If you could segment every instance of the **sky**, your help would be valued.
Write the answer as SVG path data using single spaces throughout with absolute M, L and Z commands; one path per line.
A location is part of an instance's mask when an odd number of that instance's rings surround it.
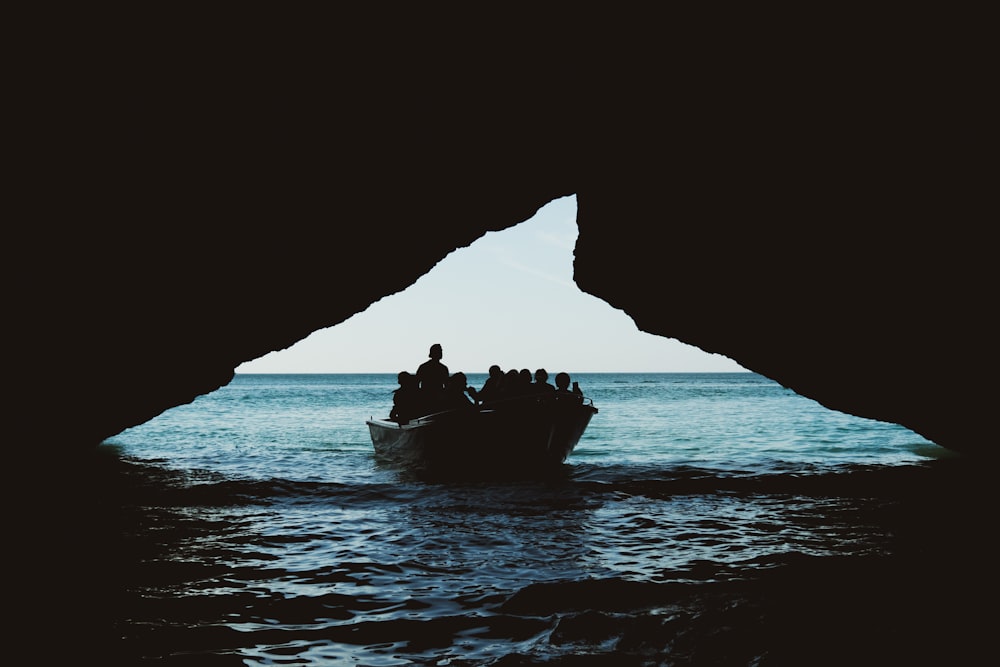
M 236 373 L 396 373 L 404 369 L 413 372 L 427 358 L 431 344 L 442 344 L 443 360 L 451 372 L 485 373 L 492 363 L 508 368 L 546 369 L 552 377 L 557 372 L 741 372 L 747 370 L 732 360 L 677 341 L 641 332 L 627 314 L 582 291 L 573 282 L 573 249 L 577 236 L 575 196 L 552 200 L 528 220 L 500 232 L 489 232 L 469 246 L 452 252 L 406 290 L 386 297 L 338 325 L 315 332 L 294 345 L 240 365 Z

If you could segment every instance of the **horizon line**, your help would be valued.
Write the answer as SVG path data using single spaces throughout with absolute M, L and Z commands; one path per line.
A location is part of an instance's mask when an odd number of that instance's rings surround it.
M 397 374 L 401 371 L 270 371 L 264 372 L 260 371 L 250 372 L 233 372 L 237 375 L 318 375 L 341 374 Z M 716 370 L 694 371 L 663 371 L 659 370 L 643 371 L 626 370 L 616 371 L 571 371 L 575 373 L 596 374 L 650 373 L 697 374 L 760 374 L 753 371 L 744 369 L 745 370 L 720 371 Z M 461 371 L 467 373 L 488 374 L 488 370 L 481 371 Z

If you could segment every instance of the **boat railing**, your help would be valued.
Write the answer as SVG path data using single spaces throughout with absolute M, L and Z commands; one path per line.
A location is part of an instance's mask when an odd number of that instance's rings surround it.
M 477 407 L 492 409 L 501 409 L 512 406 L 533 405 L 553 403 L 558 401 L 563 397 L 557 396 L 550 392 L 513 396 L 485 402 Z M 583 396 L 579 396 L 580 404 L 593 407 L 593 402 L 591 398 Z
M 440 411 L 409 420 L 410 425 L 427 423 L 434 421 L 442 417 L 465 411 L 465 409 L 459 408 L 457 409 L 449 409 Z
M 471 407 L 478 411 L 489 410 L 504 410 L 531 405 L 542 405 L 556 402 L 560 398 L 550 393 L 545 394 L 531 394 L 519 396 L 513 396 L 486 402 Z M 408 420 L 408 425 L 419 425 L 435 421 L 445 417 L 467 413 L 470 408 L 462 407 L 442 410 Z M 581 395 L 580 402 L 574 404 L 588 406 L 596 412 L 597 408 L 593 406 L 593 402 L 591 398 Z

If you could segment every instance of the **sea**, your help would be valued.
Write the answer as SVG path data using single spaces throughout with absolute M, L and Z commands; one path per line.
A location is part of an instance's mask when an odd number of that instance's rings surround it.
M 396 374 L 237 374 L 229 384 L 105 440 L 82 464 L 91 486 L 79 496 L 91 571 L 74 575 L 99 602 L 85 617 L 86 633 L 102 664 L 171 665 L 676 665 L 973 664 L 994 632 L 996 612 L 973 612 L 970 595 L 996 608 L 994 559 L 965 557 L 990 546 L 997 520 L 980 512 L 991 503 L 980 466 L 901 426 L 833 411 L 756 373 L 571 373 L 598 411 L 565 465 L 541 475 L 529 469 L 501 476 L 439 477 L 376 460 L 365 419 L 389 415 Z M 468 373 L 470 384 L 481 387 L 486 373 Z

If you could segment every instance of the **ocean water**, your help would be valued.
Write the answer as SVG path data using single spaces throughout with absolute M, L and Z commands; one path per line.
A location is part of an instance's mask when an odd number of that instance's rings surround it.
M 88 463 L 95 484 L 86 528 L 110 546 L 97 563 L 105 604 L 87 627 L 107 663 L 275 665 L 486 665 L 879 664 L 961 658 L 975 624 L 955 583 L 955 554 L 975 548 L 989 531 L 960 517 L 984 503 L 978 468 L 901 426 L 840 414 L 756 374 L 573 374 L 599 411 L 565 466 L 552 475 L 506 479 L 434 479 L 375 460 L 365 418 L 387 416 L 396 382 L 394 374 L 238 375 L 229 385 L 106 440 Z M 469 383 L 480 387 L 486 375 L 471 373 Z M 929 636 L 965 639 L 928 643 Z

